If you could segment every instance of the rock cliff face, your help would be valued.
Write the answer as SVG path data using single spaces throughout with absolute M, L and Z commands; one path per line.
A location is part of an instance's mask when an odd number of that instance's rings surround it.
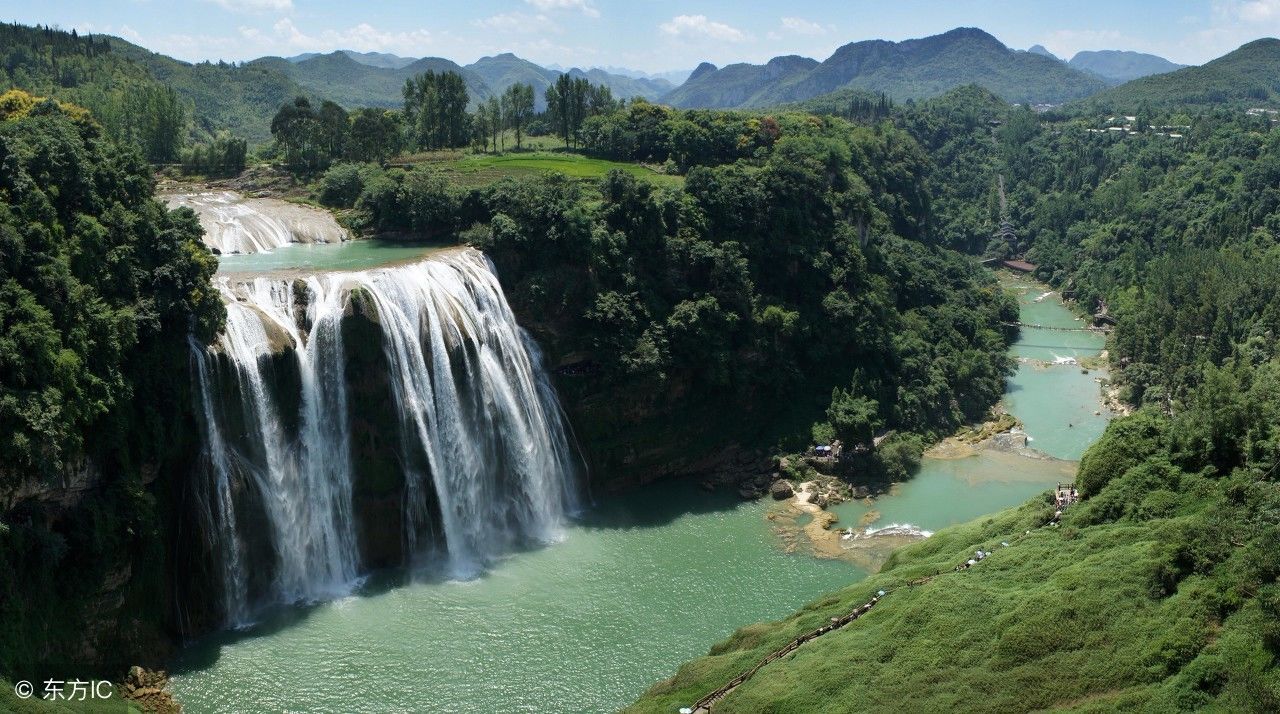
M 103 468 L 97 458 L 82 455 L 52 483 L 30 475 L 0 480 L 13 486 L 0 495 L 0 537 L 7 553 L 19 552 L 28 562 L 7 564 L 12 581 L 0 585 L 0 610 L 6 630 L 5 675 L 14 679 L 64 676 L 118 676 L 132 663 L 159 664 L 172 650 L 176 623 L 166 616 L 173 611 L 168 595 L 173 591 L 166 560 L 170 524 L 162 520 L 171 503 L 171 475 L 181 466 L 144 464 L 128 471 L 119 464 Z

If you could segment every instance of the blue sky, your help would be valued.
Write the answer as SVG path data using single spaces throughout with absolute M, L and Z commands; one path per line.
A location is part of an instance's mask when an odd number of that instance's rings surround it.
M 719 65 L 739 61 L 761 62 L 775 55 L 796 53 L 822 59 L 845 42 L 875 38 L 898 40 L 934 34 L 959 26 L 980 26 L 1016 49 L 1039 43 L 1066 58 L 1081 49 L 1131 49 L 1156 53 L 1182 63 L 1202 63 L 1257 37 L 1280 35 L 1280 0 L 1169 0 L 1157 3 L 1132 0 L 980 1 L 972 0 L 790 0 L 786 2 L 635 0 L 470 0 L 461 3 L 426 0 L 151 0 L 0 0 L 0 18 L 120 35 L 148 48 L 186 60 L 214 59 L 243 60 L 261 56 L 341 49 L 390 52 L 408 56 L 444 56 L 465 64 L 485 55 L 509 50 L 540 63 L 582 66 L 623 66 L 649 71 L 687 69 L 706 59 Z

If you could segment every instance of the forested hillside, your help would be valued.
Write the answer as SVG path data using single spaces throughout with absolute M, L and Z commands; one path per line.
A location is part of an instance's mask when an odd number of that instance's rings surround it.
M 1085 103 L 1087 111 L 1104 111 L 1130 113 L 1143 109 L 1170 111 L 1192 107 L 1205 108 L 1229 106 L 1241 108 L 1268 105 L 1280 98 L 1280 83 L 1276 79 L 1280 66 L 1280 39 L 1266 38 L 1251 42 L 1228 54 L 1202 65 L 1142 78 L 1095 95 Z
M 137 142 L 153 162 L 177 162 L 183 140 L 207 141 L 221 130 L 256 143 L 269 140 L 270 115 L 283 101 L 308 92 L 286 76 L 276 71 L 218 63 L 189 64 L 168 58 L 114 37 L 102 36 L 81 37 L 55 29 L 6 24 L 0 27 L 0 56 L 0 83 L 36 94 L 66 100 L 88 108 L 111 136 Z
M 104 138 L 101 127 L 82 109 L 9 92 L 0 113 L 0 319 L 0 510 L 0 565 L 7 575 L 0 583 L 0 671 L 17 679 L 88 663 L 124 668 L 143 652 L 159 657 L 167 646 L 165 545 L 175 464 L 191 456 L 186 335 L 207 340 L 220 329 L 224 308 L 208 284 L 217 264 L 200 240 L 201 229 L 191 213 L 170 213 L 152 198 L 151 170 L 138 152 Z

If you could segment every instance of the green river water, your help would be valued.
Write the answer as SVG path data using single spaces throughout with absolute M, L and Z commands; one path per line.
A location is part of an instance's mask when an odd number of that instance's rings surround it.
M 561 543 L 509 556 L 483 576 L 468 582 L 372 580 L 356 595 L 337 601 L 279 611 L 246 630 L 211 636 L 187 648 L 173 667 L 172 689 L 188 712 L 257 711 L 484 711 L 593 712 L 617 709 L 743 624 L 782 617 L 823 594 L 860 579 L 866 573 L 847 563 L 783 551 L 765 516 L 770 503 L 744 503 L 731 496 L 706 493 L 686 483 L 656 484 L 623 498 L 601 502 L 565 527 Z M 919 475 L 870 507 L 856 502 L 838 507 L 842 524 L 854 524 L 874 507 L 882 524 L 898 522 L 934 529 L 1019 503 L 1073 474 L 1074 463 L 985 451 L 965 459 L 926 459 Z M 1105 426 L 1094 372 L 1085 376 L 1079 366 L 1024 363 L 1011 383 L 1007 406 L 1023 420 L 1035 446 L 1060 459 L 1076 459 Z M 254 269 L 349 269 L 375 266 L 369 254 L 400 248 L 355 244 L 306 248 L 310 263 L 287 255 L 294 247 L 258 257 Z M 1102 341 L 1097 335 L 1027 329 L 1016 349 L 1019 355 L 1041 360 L 1098 354 Z M 1078 324 L 1054 296 L 1034 303 L 1043 288 L 1008 279 L 1022 295 L 1024 322 L 1051 325 Z M 381 254 L 396 261 L 414 256 Z

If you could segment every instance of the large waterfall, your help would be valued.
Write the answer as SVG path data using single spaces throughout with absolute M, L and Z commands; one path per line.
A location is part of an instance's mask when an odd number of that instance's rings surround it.
M 170 194 L 163 199 L 172 208 L 186 207 L 195 211 L 205 232 L 204 242 L 218 254 L 255 253 L 266 252 L 294 243 L 336 243 L 349 239 L 348 232 L 339 225 L 331 214 L 322 210 L 270 198 L 247 198 L 230 191 Z
M 338 272 L 302 277 L 262 276 L 241 281 L 218 278 L 228 313 L 226 330 L 209 349 L 193 344 L 193 365 L 205 445 L 199 503 L 211 551 L 219 561 L 226 617 L 231 623 L 247 621 L 257 604 L 323 599 L 349 591 L 371 561 L 436 566 L 455 577 L 472 577 L 496 557 L 516 547 L 555 540 L 564 513 L 573 506 L 576 461 L 556 397 L 540 365 L 536 346 L 517 324 L 486 257 L 472 249 L 437 253 L 418 263 L 361 272 Z

